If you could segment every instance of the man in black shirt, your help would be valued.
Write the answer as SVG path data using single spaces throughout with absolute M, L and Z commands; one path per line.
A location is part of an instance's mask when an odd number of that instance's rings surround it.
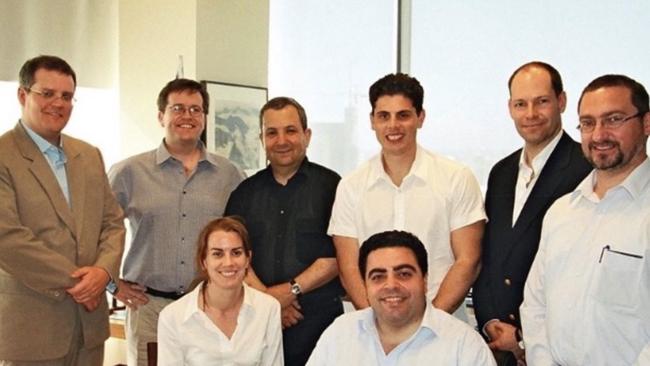
M 343 312 L 340 296 L 342 289 L 337 277 L 338 271 L 332 239 L 326 232 L 337 187 L 340 177 L 337 173 L 309 161 L 306 156 L 311 134 L 303 107 L 293 99 L 285 97 L 277 97 L 266 103 L 260 111 L 261 136 L 270 166 L 242 182 L 231 195 L 225 211 L 225 215 L 237 215 L 243 218 L 249 232 L 253 252 L 252 269 L 245 280 L 248 284 L 275 297 L 282 307 L 283 343 L 286 366 L 305 365 L 320 335 L 335 318 Z

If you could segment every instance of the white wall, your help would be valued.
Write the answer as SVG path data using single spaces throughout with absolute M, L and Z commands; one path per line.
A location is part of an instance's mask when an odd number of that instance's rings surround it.
M 197 78 L 204 80 L 218 81 L 265 87 L 267 85 L 269 20 L 269 5 L 268 0 L 261 1 L 257 0 L 198 0 L 197 29 Z
M 157 120 L 156 100 L 159 90 L 176 75 L 178 55 L 183 55 L 185 76 L 189 78 L 196 77 L 196 1 L 156 0 L 119 0 L 119 82 L 121 138 L 121 156 L 126 157 L 156 147 L 164 134 Z
M 84 87 L 107 88 L 115 86 L 115 73 L 117 69 L 117 39 L 115 35 L 117 28 L 117 1 L 90 0 L 0 0 L 0 80 L 11 81 L 17 80 L 18 69 L 28 59 L 43 54 L 53 54 L 61 57 L 70 63 L 77 73 L 79 85 Z
M 185 77 L 200 80 L 224 81 L 243 84 L 266 85 L 267 73 L 268 1 L 245 0 L 241 1 L 209 0 L 178 1 L 174 0 L 119 0 L 119 90 L 120 94 L 121 150 L 124 157 L 154 148 L 160 143 L 163 132 L 157 121 L 156 98 L 161 88 L 176 75 L 179 54 L 183 56 Z

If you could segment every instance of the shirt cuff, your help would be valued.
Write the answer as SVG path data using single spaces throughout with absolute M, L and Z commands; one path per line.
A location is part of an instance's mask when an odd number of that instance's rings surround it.
M 497 318 L 493 318 L 495 319 L 491 319 L 484 324 L 481 330 L 481 331 L 490 341 L 490 337 L 486 330 L 487 326 L 492 323 L 494 322 L 498 322 L 501 321 Z

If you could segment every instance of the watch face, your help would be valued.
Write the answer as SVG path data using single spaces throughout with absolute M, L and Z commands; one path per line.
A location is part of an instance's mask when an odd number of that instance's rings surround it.
M 118 287 L 116 283 L 113 281 L 111 281 L 107 284 L 106 289 L 110 294 L 115 295 L 117 291 Z
M 291 285 L 291 291 L 294 295 L 298 295 L 301 294 L 301 290 L 299 285 L 296 283 L 295 283 Z

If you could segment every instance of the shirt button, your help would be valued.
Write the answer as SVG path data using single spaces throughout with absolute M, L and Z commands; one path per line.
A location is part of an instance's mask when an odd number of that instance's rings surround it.
M 284 214 L 284 210 L 280 210 L 280 214 Z
M 183 265 L 185 264 L 185 261 L 181 261 L 180 264 Z
M 186 217 L 186 214 L 184 213 L 182 213 L 182 217 Z
M 188 192 L 185 190 L 183 190 L 182 193 L 185 194 Z
M 511 280 L 509 278 L 505 278 L 504 282 L 506 286 L 510 286 L 511 284 Z
M 509 319 L 514 321 L 515 319 L 516 321 L 516 316 L 513 314 L 509 314 L 508 317 Z

